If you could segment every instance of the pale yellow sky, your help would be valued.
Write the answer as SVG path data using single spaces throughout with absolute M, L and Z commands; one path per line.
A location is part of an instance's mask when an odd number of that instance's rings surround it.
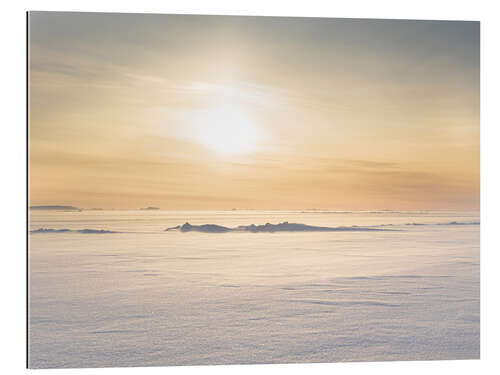
M 166 209 L 298 209 L 317 208 L 340 209 L 477 209 L 479 205 L 479 22 L 458 22 L 318 19 L 251 17 L 189 16 L 31 12 L 30 17 L 30 205 L 71 205 L 79 207 L 126 208 L 157 206 Z

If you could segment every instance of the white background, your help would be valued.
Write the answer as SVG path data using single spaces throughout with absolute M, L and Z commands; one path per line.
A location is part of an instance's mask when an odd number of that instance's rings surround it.
M 499 237 L 496 223 L 498 218 L 500 183 L 499 174 L 500 148 L 499 115 L 500 99 L 497 92 L 500 85 L 500 12 L 495 1 L 424 0 L 414 1 L 315 1 L 278 1 L 268 0 L 238 1 L 224 0 L 130 1 L 125 0 L 101 1 L 88 0 L 84 1 L 20 1 L 2 4 L 1 23 L 1 112 L 0 121 L 1 181 L 0 266 L 0 315 L 0 369 L 7 374 L 25 373 L 26 355 L 26 218 L 25 214 L 26 200 L 26 17 L 26 10 L 42 10 L 219 14 L 377 18 L 464 20 L 481 20 L 481 360 L 465 361 L 403 362 L 332 364 L 226 366 L 94 369 L 74 370 L 39 370 L 46 374 L 118 374 L 157 374 L 167 372 L 173 374 L 229 374 L 234 372 L 248 374 L 258 371 L 267 374 L 276 373 L 299 374 L 311 372 L 325 374 L 335 371 L 341 374 L 432 374 L 452 372 L 456 374 L 485 373 L 500 373 L 500 349 L 497 344 L 500 316 Z

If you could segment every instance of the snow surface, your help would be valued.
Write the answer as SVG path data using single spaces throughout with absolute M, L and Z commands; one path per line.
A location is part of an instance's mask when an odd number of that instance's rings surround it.
M 35 368 L 224 364 L 449 359 L 479 358 L 479 221 L 477 212 L 403 212 L 265 211 L 173 212 L 157 210 L 89 211 L 75 212 L 35 211 L 30 213 L 29 295 L 29 366 Z M 295 231 L 274 232 L 230 231 L 222 233 L 207 233 L 196 231 L 164 230 L 186 222 L 194 226 L 211 224 L 228 228 L 286 222 L 332 228 L 342 227 L 391 228 L 391 231 Z

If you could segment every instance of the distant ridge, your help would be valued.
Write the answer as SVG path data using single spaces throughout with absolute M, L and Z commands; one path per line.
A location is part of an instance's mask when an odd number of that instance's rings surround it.
M 158 207 L 153 207 L 149 206 L 151 207 L 140 208 L 140 210 L 160 210 L 160 208 Z
M 64 229 L 42 228 L 38 228 L 40 229 L 31 230 L 30 233 L 61 233 L 72 232 L 84 234 L 108 234 L 121 233 L 115 231 L 100 229 L 86 229 L 74 230 L 68 229 L 62 228 Z
M 193 231 L 211 233 L 221 233 L 233 231 L 243 231 L 255 233 L 260 232 L 266 232 L 270 233 L 277 232 L 322 232 L 345 231 L 390 231 L 390 229 L 371 228 L 354 226 L 348 227 L 329 227 L 313 226 L 304 224 L 284 222 L 277 224 L 273 224 L 267 223 L 263 225 L 257 225 L 253 224 L 246 226 L 239 226 L 234 228 L 230 228 L 214 224 L 192 225 L 187 222 L 185 224 L 165 229 L 165 231 L 178 230 L 185 232 Z
M 41 206 L 30 206 L 30 210 L 38 210 L 67 211 L 81 211 L 81 209 L 73 206 L 57 205 L 43 205 Z

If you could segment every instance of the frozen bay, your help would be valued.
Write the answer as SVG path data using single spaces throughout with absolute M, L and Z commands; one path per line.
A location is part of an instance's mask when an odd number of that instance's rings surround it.
M 479 216 L 477 212 L 432 211 L 410 212 L 377 211 L 369 212 L 296 211 L 165 211 L 144 211 L 30 212 L 30 230 L 48 229 L 65 231 L 29 233 L 29 267 L 30 287 L 29 310 L 29 365 L 34 368 L 133 366 L 359 361 L 448 359 L 479 358 Z M 342 228 L 357 227 L 382 229 L 378 231 L 358 231 L 253 233 L 249 232 L 207 233 L 164 230 L 188 222 L 192 225 L 214 224 L 230 228 L 252 225 L 277 224 L 285 221 L 313 226 Z

